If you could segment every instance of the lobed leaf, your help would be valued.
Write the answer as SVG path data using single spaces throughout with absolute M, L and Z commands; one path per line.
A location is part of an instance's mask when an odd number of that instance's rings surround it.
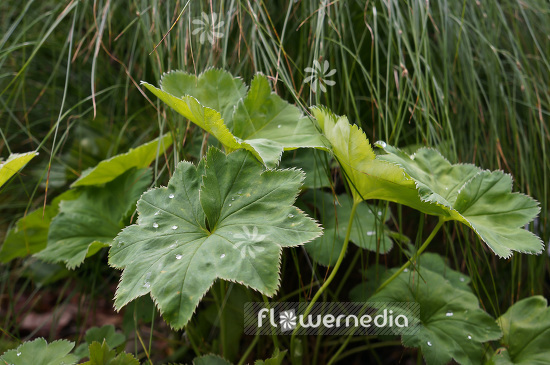
M 16 222 L 15 227 L 9 230 L 6 236 L 0 252 L 0 261 L 5 263 L 19 257 L 22 257 L 39 252 L 45 248 L 47 244 L 47 237 L 52 219 L 58 214 L 60 202 L 64 200 L 72 200 L 77 198 L 79 193 L 74 190 L 68 190 L 54 199 L 51 204 L 46 206 L 45 209 L 39 208 L 21 218 Z
M 482 240 L 500 257 L 510 257 L 513 251 L 539 254 L 543 248 L 543 243 L 537 236 L 522 227 L 533 220 L 540 211 L 539 205 L 537 201 L 523 194 L 511 192 L 512 186 L 512 177 L 500 171 L 487 171 L 468 164 L 451 164 L 435 150 L 426 148 L 420 149 L 411 157 L 395 147 L 379 144 L 388 154 L 380 156 L 380 159 L 397 164 L 415 181 L 422 201 L 435 204 L 445 211 L 437 214 L 448 220 L 457 220 L 471 227 Z
M 547 305 L 547 299 L 541 296 L 533 296 L 519 301 L 509 308 L 507 312 L 497 319 L 497 322 L 501 327 L 503 334 L 501 342 L 504 347 L 497 350 L 491 360 L 490 364 L 507 365 L 509 364 L 538 365 L 548 364 L 550 357 L 550 348 L 549 344 L 550 328 L 550 309 Z
M 282 247 L 300 245 L 321 235 L 321 228 L 293 205 L 304 177 L 299 170 L 265 170 L 250 152 L 240 150 L 227 155 L 212 147 L 197 166 L 185 161 L 178 165 L 167 187 L 154 189 L 143 194 L 137 205 L 139 216 L 137 223 L 124 229 L 117 237 L 110 251 L 109 264 L 124 270 L 115 298 L 115 307 L 119 309 L 137 297 L 150 293 L 166 321 L 174 328 L 182 328 L 189 320 L 201 299 L 217 278 L 244 284 L 269 296 L 274 294 L 279 284 L 279 264 Z
M 83 188 L 79 197 L 73 200 L 61 202 L 58 215 L 53 219 L 49 230 L 47 248 L 34 255 L 40 259 L 50 262 L 64 262 L 69 270 L 77 267 L 88 257 L 94 254 L 103 247 L 109 246 L 111 242 L 124 226 L 124 220 L 132 210 L 137 200 L 150 183 L 152 176 L 150 169 L 131 169 L 107 184 L 103 187 L 89 186 Z
M 258 73 L 251 83 L 250 89 L 247 94 L 245 86 L 240 79 L 233 78 L 230 74 L 221 70 L 211 69 L 196 77 L 177 70 L 162 76 L 160 89 L 145 82 L 141 83 L 149 90 L 176 111 L 212 135 L 230 150 L 243 148 L 251 152 L 265 165 L 273 167 L 277 165 L 283 151 L 306 147 L 327 149 L 326 142 L 308 118 L 303 116 L 299 109 L 283 100 L 273 93 L 266 77 Z
M 89 356 L 90 360 L 83 365 L 139 365 L 139 361 L 132 355 L 128 353 L 122 352 L 117 355 L 115 350 L 111 350 L 106 341 L 102 341 L 104 343 L 94 342 L 89 346 Z
M 480 364 L 483 356 L 483 348 L 482 343 L 500 338 L 502 333 L 493 319 L 479 307 L 478 299 L 470 290 L 457 287 L 440 274 L 420 266 L 419 271 L 407 272 L 402 273 L 379 292 L 371 297 L 368 301 L 381 302 L 417 302 L 421 306 L 420 315 L 408 320 L 419 320 L 421 324 L 419 331 L 414 335 L 406 335 L 402 336 L 403 345 L 407 347 L 420 347 L 425 360 L 427 364 L 447 364 L 453 359 L 460 364 Z M 392 269 L 387 273 L 386 277 L 394 273 L 397 269 Z
M 75 364 L 79 360 L 74 356 L 68 354 L 74 348 L 74 343 L 64 340 L 55 341 L 48 344 L 45 339 L 39 338 L 32 341 L 25 342 L 15 349 L 7 351 L 0 356 L 0 362 L 7 364 L 18 365 L 27 365 L 31 364 L 36 365 L 64 365 Z
M 333 154 L 339 163 L 352 192 L 353 200 L 358 201 L 373 199 L 379 199 L 391 201 L 409 206 L 427 213 L 438 213 L 442 210 L 438 207 L 420 200 L 414 181 L 405 173 L 403 169 L 396 165 L 377 158 L 368 140 L 362 130 L 355 125 L 351 125 L 345 116 L 337 116 L 324 108 L 315 107 L 311 109 L 324 135 L 330 142 Z

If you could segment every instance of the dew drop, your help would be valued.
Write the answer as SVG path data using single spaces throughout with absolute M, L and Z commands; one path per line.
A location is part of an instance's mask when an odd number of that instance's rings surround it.
M 465 280 L 465 278 L 464 277 L 460 277 L 459 281 L 460 280 L 462 282 L 466 281 Z
M 170 194 L 169 197 L 171 199 L 172 199 L 176 196 L 174 194 Z
M 231 204 L 227 205 L 230 207 L 233 205 Z
M 180 254 L 178 254 L 175 256 L 177 260 L 180 260 L 182 257 L 182 255 Z
M 179 227 L 175 225 L 174 225 L 171 227 L 173 229 L 171 230 L 175 230 Z
M 382 212 L 380 210 L 378 213 L 378 216 L 382 216 Z
M 454 313 L 450 311 L 446 313 L 447 318 L 448 317 L 452 317 L 454 314 Z
M 468 335 L 468 339 L 471 340 L 472 338 L 472 336 L 470 335 Z
M 380 140 L 379 145 L 383 148 L 385 148 L 387 145 L 385 142 L 381 141 Z
M 154 228 L 158 228 L 159 227 L 158 223 L 154 222 L 153 225 Z
M 17 352 L 16 356 L 17 354 L 18 358 L 21 354 L 21 352 Z
M 431 347 L 432 345 L 433 344 L 429 341 L 427 341 L 427 345 Z
M 222 259 L 227 255 L 223 254 L 219 257 Z
M 278 125 L 277 128 L 281 128 L 281 125 Z
M 376 232 L 374 231 L 369 231 L 365 234 L 367 234 L 367 236 L 372 236 L 376 234 Z
M 160 213 L 160 211 L 158 211 L 153 214 L 156 216 L 158 216 Z
M 145 282 L 143 286 L 143 287 L 148 288 L 150 288 L 150 283 L 149 282 Z
M 288 218 L 292 218 L 295 216 L 292 214 L 288 214 Z
M 406 273 L 410 271 L 408 270 L 410 269 L 406 268 L 402 271 Z
M 233 197 L 230 199 L 233 201 L 236 199 Z
M 176 244 L 173 244 L 168 247 L 170 248 L 172 248 L 176 247 Z

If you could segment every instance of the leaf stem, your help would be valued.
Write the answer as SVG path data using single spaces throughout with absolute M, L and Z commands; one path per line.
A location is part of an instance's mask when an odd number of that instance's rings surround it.
M 352 226 L 357 207 L 361 201 L 355 201 L 354 199 L 354 203 L 351 210 L 345 237 L 343 245 L 340 254 L 336 263 L 330 275 L 329 276 L 317 292 L 310 302 L 303 315 L 305 318 L 310 313 L 314 305 L 319 298 L 328 287 L 336 275 L 340 266 L 343 261 L 348 245 Z M 293 359 L 293 363 L 295 363 L 295 357 L 294 353 L 296 336 L 297 331 L 301 328 L 300 323 L 298 322 L 292 334 L 290 346 L 291 350 L 291 358 Z
M 402 265 L 400 269 L 397 271 L 389 278 L 383 283 L 379 286 L 375 293 L 377 293 L 389 284 L 407 268 L 411 265 L 411 263 L 417 260 L 418 258 L 427 247 L 445 222 L 445 221 L 441 216 L 437 224 L 422 245 L 418 250 L 406 263 Z

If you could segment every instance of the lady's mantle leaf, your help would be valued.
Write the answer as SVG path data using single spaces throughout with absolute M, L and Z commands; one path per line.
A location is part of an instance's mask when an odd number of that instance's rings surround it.
M 515 251 L 527 253 L 541 253 L 544 244 L 537 236 L 521 227 L 533 220 L 540 210 L 537 201 L 523 194 L 511 192 L 512 184 L 511 176 L 500 171 L 486 171 L 469 164 L 451 164 L 434 149 L 420 148 L 414 155 L 410 156 L 395 148 L 384 144 L 381 145 L 388 154 L 379 158 L 398 164 L 413 178 L 419 190 L 419 194 L 422 201 L 434 203 L 441 207 L 446 212 L 438 214 L 450 219 L 460 221 L 471 227 L 486 244 L 499 256 L 508 257 Z
M 423 202 L 419 199 L 415 183 L 400 167 L 377 158 L 370 144 L 362 130 L 355 125 L 351 125 L 345 116 L 338 117 L 326 109 L 315 107 L 312 112 L 326 137 L 332 145 L 332 150 L 341 167 L 350 186 L 354 200 L 359 201 L 371 199 L 382 199 L 410 206 L 421 211 L 433 214 L 442 211 L 437 206 Z
M 47 237 L 52 219 L 58 214 L 60 202 L 64 200 L 72 200 L 77 198 L 80 193 L 72 189 L 65 192 L 54 199 L 51 204 L 46 206 L 45 209 L 39 208 L 19 219 L 14 227 L 8 231 L 0 252 L 0 262 L 8 262 L 18 257 L 22 257 L 39 252 L 45 248 L 47 244 Z
M 491 361 L 492 364 L 506 364 L 543 365 L 548 364 L 550 357 L 550 309 L 547 305 L 547 300 L 541 296 L 534 296 L 522 300 L 516 303 L 504 314 L 497 320 L 503 332 L 503 337 L 501 342 L 504 347 L 497 350 Z
M 115 350 L 111 350 L 109 346 L 105 340 L 102 344 L 98 342 L 93 342 L 89 347 L 89 353 L 90 361 L 84 363 L 84 365 L 139 365 L 139 361 L 132 355 L 128 353 L 123 352 L 117 355 Z
M 159 89 L 147 83 L 143 83 L 149 90 L 175 110 L 211 134 L 230 150 L 242 148 L 250 151 L 264 164 L 272 167 L 277 165 L 284 150 L 290 150 L 302 147 L 326 148 L 326 142 L 308 118 L 304 117 L 298 108 L 288 103 L 273 93 L 266 77 L 258 73 L 253 80 L 248 95 L 242 81 L 221 70 L 211 69 L 197 77 L 178 71 L 165 74 L 161 81 L 161 88 Z
M 16 154 L 11 154 L 6 161 L 0 163 L 0 187 L 5 184 L 8 180 L 20 170 L 33 158 L 38 155 L 38 152 L 26 152 L 28 153 Z
M 69 269 L 77 267 L 88 257 L 94 254 L 103 247 L 108 246 L 124 226 L 123 222 L 133 208 L 137 200 L 150 183 L 152 177 L 149 169 L 132 169 L 102 187 L 90 186 L 83 188 L 81 195 L 76 200 L 62 201 L 60 205 L 59 214 L 53 219 L 49 230 L 47 247 L 34 256 L 49 262 L 58 262 L 63 261 Z
M 75 343 L 64 340 L 55 341 L 48 344 L 44 338 L 39 338 L 29 342 L 25 342 L 16 349 L 10 350 L 0 356 L 0 363 L 4 364 L 23 365 L 27 365 L 31 364 L 36 365 L 63 365 L 74 364 L 79 360 L 74 356 L 69 354 Z
M 414 319 L 420 319 L 421 326 L 418 332 L 414 335 L 401 336 L 404 346 L 411 347 L 420 347 L 427 364 L 448 364 L 452 359 L 461 364 L 480 364 L 483 353 L 482 343 L 500 338 L 501 333 L 495 321 L 487 313 L 480 309 L 477 298 L 471 291 L 458 288 L 448 281 L 440 274 L 420 266 L 420 271 L 404 272 L 378 293 L 371 297 L 368 301 L 383 302 L 417 302 L 420 307 L 420 315 Z M 387 275 L 393 274 L 396 270 L 390 270 Z
M 274 295 L 279 283 L 279 263 L 282 247 L 300 245 L 321 235 L 321 230 L 315 222 L 293 206 L 304 176 L 297 170 L 265 170 L 251 154 L 241 149 L 226 156 L 221 151 L 212 148 L 198 166 L 184 161 L 178 165 L 167 187 L 154 189 L 144 194 L 137 205 L 139 216 L 137 224 L 128 227 L 119 234 L 110 251 L 109 262 L 112 266 L 124 269 L 115 300 L 115 307 L 119 309 L 137 297 L 151 293 L 166 321 L 174 328 L 181 328 L 188 322 L 199 302 L 217 278 L 242 283 L 267 295 Z
M 130 149 L 127 153 L 120 154 L 109 159 L 102 161 L 96 166 L 85 171 L 82 174 L 71 186 L 72 187 L 91 185 L 100 185 L 109 182 L 113 180 L 128 170 L 134 167 L 138 169 L 145 168 L 159 155 L 163 153 L 172 143 L 172 139 L 169 134 L 142 145 L 134 149 Z

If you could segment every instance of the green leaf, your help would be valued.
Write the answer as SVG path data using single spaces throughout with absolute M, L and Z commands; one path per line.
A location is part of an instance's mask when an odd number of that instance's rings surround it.
M 0 251 L 0 261 L 5 263 L 19 257 L 22 257 L 39 252 L 45 248 L 47 244 L 47 238 L 51 221 L 59 213 L 59 203 L 64 200 L 73 200 L 77 198 L 79 194 L 76 190 L 69 190 L 54 199 L 51 204 L 46 206 L 45 209 L 40 208 L 32 212 L 18 220 L 14 228 L 9 230 Z
M 442 210 L 435 205 L 420 201 L 414 181 L 400 167 L 377 158 L 368 140 L 362 130 L 355 125 L 351 125 L 345 116 L 337 116 L 324 108 L 315 107 L 311 110 L 325 136 L 331 144 L 333 154 L 339 163 L 350 186 L 354 200 L 359 201 L 371 199 L 381 199 L 407 205 L 427 213 L 438 213 Z
M 493 318 L 481 309 L 477 298 L 471 291 L 458 288 L 449 281 L 442 275 L 420 266 L 420 271 L 403 272 L 378 293 L 371 297 L 368 301 L 383 302 L 418 302 L 420 307 L 420 315 L 414 318 L 420 319 L 421 327 L 415 335 L 402 336 L 403 345 L 407 347 L 420 347 L 425 360 L 427 364 L 446 364 L 453 359 L 460 364 L 480 364 L 484 350 L 482 343 L 500 338 L 501 332 Z M 397 269 L 391 269 L 385 277 L 394 273 Z
M 133 168 L 141 169 L 148 167 L 153 160 L 164 152 L 172 143 L 172 139 L 170 135 L 165 135 L 142 145 L 134 149 L 130 149 L 127 153 L 120 154 L 106 160 L 102 161 L 96 166 L 85 171 L 82 174 L 70 187 L 94 185 L 99 185 L 107 183 L 115 179 L 127 171 Z
M 405 169 L 406 173 L 413 178 L 419 190 L 421 201 L 437 204 L 443 211 L 438 214 L 449 220 L 457 220 L 471 227 L 484 242 L 500 257 L 510 257 L 513 251 L 539 254 L 543 249 L 543 243 L 537 236 L 522 227 L 533 220 L 541 209 L 537 201 L 523 194 L 511 192 L 512 186 L 512 177 L 500 171 L 483 171 L 473 165 L 463 164 L 451 164 L 434 149 L 420 148 L 414 155 L 410 156 L 395 148 L 384 144 L 381 145 L 388 154 L 379 157 L 384 160 L 397 164 Z
M 38 155 L 38 152 L 26 152 L 28 153 L 15 154 L 11 154 L 6 161 L 0 163 L 0 187 L 5 184 L 8 180 L 20 170 L 33 158 Z
M 288 103 L 272 92 L 267 77 L 258 73 L 251 83 L 250 90 L 245 96 L 246 88 L 240 79 L 236 79 L 223 70 L 210 69 L 197 77 L 178 71 L 169 73 L 162 76 L 160 89 L 145 82 L 141 83 L 154 94 L 179 113 L 212 135 L 230 150 L 243 148 L 250 151 L 265 165 L 273 167 L 277 165 L 284 150 L 290 150 L 303 147 L 326 148 L 326 142 L 309 119 L 303 116 L 298 108 Z
M 190 96 L 196 99 L 204 106 L 219 112 L 224 120 L 230 120 L 235 106 L 240 99 L 245 97 L 247 92 L 247 88 L 241 78 L 234 77 L 229 73 L 223 70 L 217 69 L 210 69 L 197 76 L 181 71 L 172 71 L 164 74 L 161 79 L 161 89 L 167 93 L 179 98 L 186 96 Z
M 265 170 L 250 153 L 240 150 L 227 155 L 212 147 L 197 167 L 185 161 L 178 165 L 167 187 L 150 190 L 140 198 L 137 208 L 139 215 L 137 223 L 124 229 L 118 236 L 110 251 L 109 262 L 114 267 L 124 269 L 115 300 L 115 307 L 119 309 L 137 297 L 151 293 L 166 321 L 174 328 L 181 328 L 188 322 L 199 302 L 217 278 L 241 283 L 270 296 L 275 293 L 279 284 L 279 265 L 282 247 L 300 245 L 321 235 L 321 228 L 293 205 L 304 177 L 302 172 L 295 170 Z
M 495 364 L 502 364 L 547 365 L 550 358 L 550 348 L 549 344 L 550 332 L 550 309 L 547 305 L 547 299 L 541 296 L 534 296 L 519 301 L 509 308 L 507 312 L 496 320 L 502 329 L 503 335 L 501 342 L 504 347 L 497 350 L 491 360 Z
M 49 262 L 65 262 L 67 268 L 72 269 L 78 266 L 88 257 L 94 254 L 103 247 L 109 246 L 113 239 L 124 226 L 124 220 L 132 210 L 137 200 L 150 183 L 152 174 L 148 169 L 137 170 L 133 169 L 123 174 L 103 187 L 88 186 L 83 188 L 80 196 L 74 200 L 61 202 L 59 214 L 52 221 L 48 236 L 48 244 L 46 248 L 34 256 Z
M 115 350 L 111 350 L 104 340 L 102 344 L 94 341 L 89 347 L 90 361 L 83 363 L 86 365 L 139 365 L 139 361 L 130 354 L 124 352 L 117 355 Z
M 230 362 L 223 358 L 217 355 L 213 354 L 209 354 L 199 357 L 195 358 L 193 361 L 193 365 L 231 365 L 231 362 Z
M 306 249 L 315 262 L 327 266 L 334 265 L 340 253 L 346 233 L 353 203 L 351 198 L 345 194 L 340 195 L 335 198 L 331 193 L 317 193 L 309 192 L 304 195 L 303 199 L 317 208 L 319 212 L 324 231 L 324 235 L 306 244 Z M 389 230 L 380 222 L 383 212 L 371 205 L 362 202 L 357 208 L 350 234 L 350 241 L 360 247 L 374 252 L 378 251 L 383 254 L 389 252 L 392 247 L 392 242 L 388 234 Z
M 68 353 L 74 348 L 74 343 L 64 340 L 55 341 L 48 344 L 45 339 L 39 338 L 32 341 L 26 342 L 15 349 L 6 352 L 0 356 L 0 362 L 5 364 L 20 365 L 64 365 L 75 364 L 78 359 Z

